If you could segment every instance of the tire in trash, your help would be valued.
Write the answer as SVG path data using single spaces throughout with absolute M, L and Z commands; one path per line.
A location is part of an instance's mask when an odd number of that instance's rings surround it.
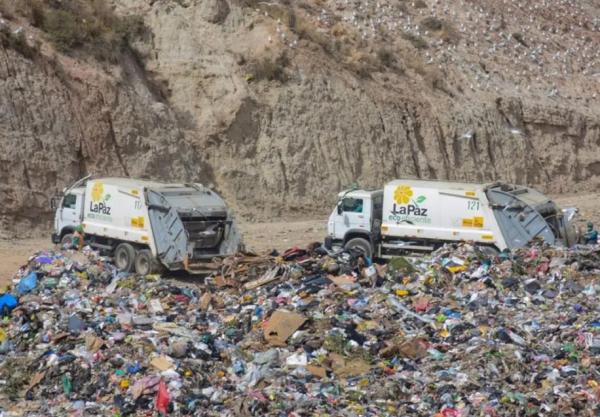
M 127 243 L 120 243 L 116 248 L 114 254 L 114 261 L 117 268 L 122 271 L 126 272 L 130 272 L 133 270 L 136 253 L 135 249 L 131 244 Z
M 372 250 L 371 245 L 366 239 L 362 238 L 353 238 L 348 241 L 344 246 L 345 250 L 350 251 L 356 251 L 360 252 L 365 256 L 371 258 L 372 256 Z
M 61 238 L 60 245 L 62 247 L 68 244 L 70 246 L 71 246 L 73 237 L 74 235 L 71 233 L 67 233 Z
M 135 259 L 135 272 L 140 275 L 147 275 L 153 273 L 156 269 L 154 257 L 149 249 L 142 249 L 137 252 Z

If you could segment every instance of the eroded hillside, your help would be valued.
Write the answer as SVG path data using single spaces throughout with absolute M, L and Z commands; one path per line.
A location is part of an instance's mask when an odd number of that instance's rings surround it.
M 374 187 L 393 177 L 408 176 L 484 181 L 499 179 L 531 184 L 552 192 L 595 190 L 600 182 L 600 5 L 598 1 L 547 0 L 533 4 L 507 0 L 344 1 L 160 0 L 117 0 L 112 8 L 99 6 L 97 1 L 59 2 L 26 1 L 17 11 L 5 0 L 0 11 L 0 196 L 0 235 L 33 227 L 50 217 L 49 197 L 84 173 L 141 176 L 162 179 L 196 180 L 214 184 L 244 217 L 258 219 L 279 216 L 286 218 L 321 212 L 332 204 L 336 191 L 354 182 Z

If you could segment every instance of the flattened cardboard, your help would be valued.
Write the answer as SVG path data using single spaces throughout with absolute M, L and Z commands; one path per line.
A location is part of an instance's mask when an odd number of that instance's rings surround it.
M 264 327 L 263 332 L 265 340 L 272 346 L 285 346 L 288 338 L 297 330 L 298 330 L 307 319 L 302 315 L 284 310 L 277 310 L 272 315 Z
M 172 363 L 169 361 L 167 357 L 163 356 L 159 356 L 152 359 L 151 364 L 152 366 L 160 371 L 165 371 L 170 369 L 174 367 Z

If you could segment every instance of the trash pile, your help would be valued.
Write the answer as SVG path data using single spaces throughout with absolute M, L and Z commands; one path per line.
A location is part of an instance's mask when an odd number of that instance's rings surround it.
M 600 249 L 596 246 L 565 249 L 537 245 L 511 253 L 487 254 L 467 244 L 445 246 L 427 257 L 416 258 L 397 257 L 385 265 L 373 264 L 358 254 L 329 252 L 317 246 L 264 256 L 241 255 L 223 260 L 214 274 L 199 282 L 117 272 L 109 260 L 90 250 L 37 253 L 20 271 L 13 287 L 0 298 L 3 320 L 0 325 L 0 415 L 5 416 L 128 416 L 174 415 L 221 416 L 541 416 L 596 415 L 600 410 L 600 310 L 598 306 Z

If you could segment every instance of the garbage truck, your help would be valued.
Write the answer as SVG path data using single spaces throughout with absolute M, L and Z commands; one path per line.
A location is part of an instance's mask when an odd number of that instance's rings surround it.
M 88 175 L 64 190 L 62 195 L 52 200 L 52 205 L 55 211 L 53 242 L 65 244 L 71 241 L 74 233 L 80 226 L 83 230 L 86 244 L 106 252 L 114 257 L 115 264 L 120 270 L 145 275 L 163 267 L 170 271 L 183 270 L 190 272 L 205 272 L 208 263 L 215 257 L 224 257 L 235 253 L 242 249 L 243 243 L 232 212 L 221 197 L 211 189 L 198 183 L 164 183 L 128 178 L 93 178 Z
M 339 193 L 337 203 L 328 220 L 328 235 L 325 240 L 326 247 L 341 246 L 348 250 L 358 250 L 370 257 L 388 258 L 409 252 L 430 252 L 448 242 L 470 241 L 491 252 L 522 247 L 534 239 L 539 238 L 550 244 L 574 245 L 579 239 L 579 232 L 574 224 L 577 208 L 562 209 L 546 196 L 532 188 L 504 183 L 481 184 L 407 179 L 401 179 L 388 182 L 382 190 L 351 189 Z

